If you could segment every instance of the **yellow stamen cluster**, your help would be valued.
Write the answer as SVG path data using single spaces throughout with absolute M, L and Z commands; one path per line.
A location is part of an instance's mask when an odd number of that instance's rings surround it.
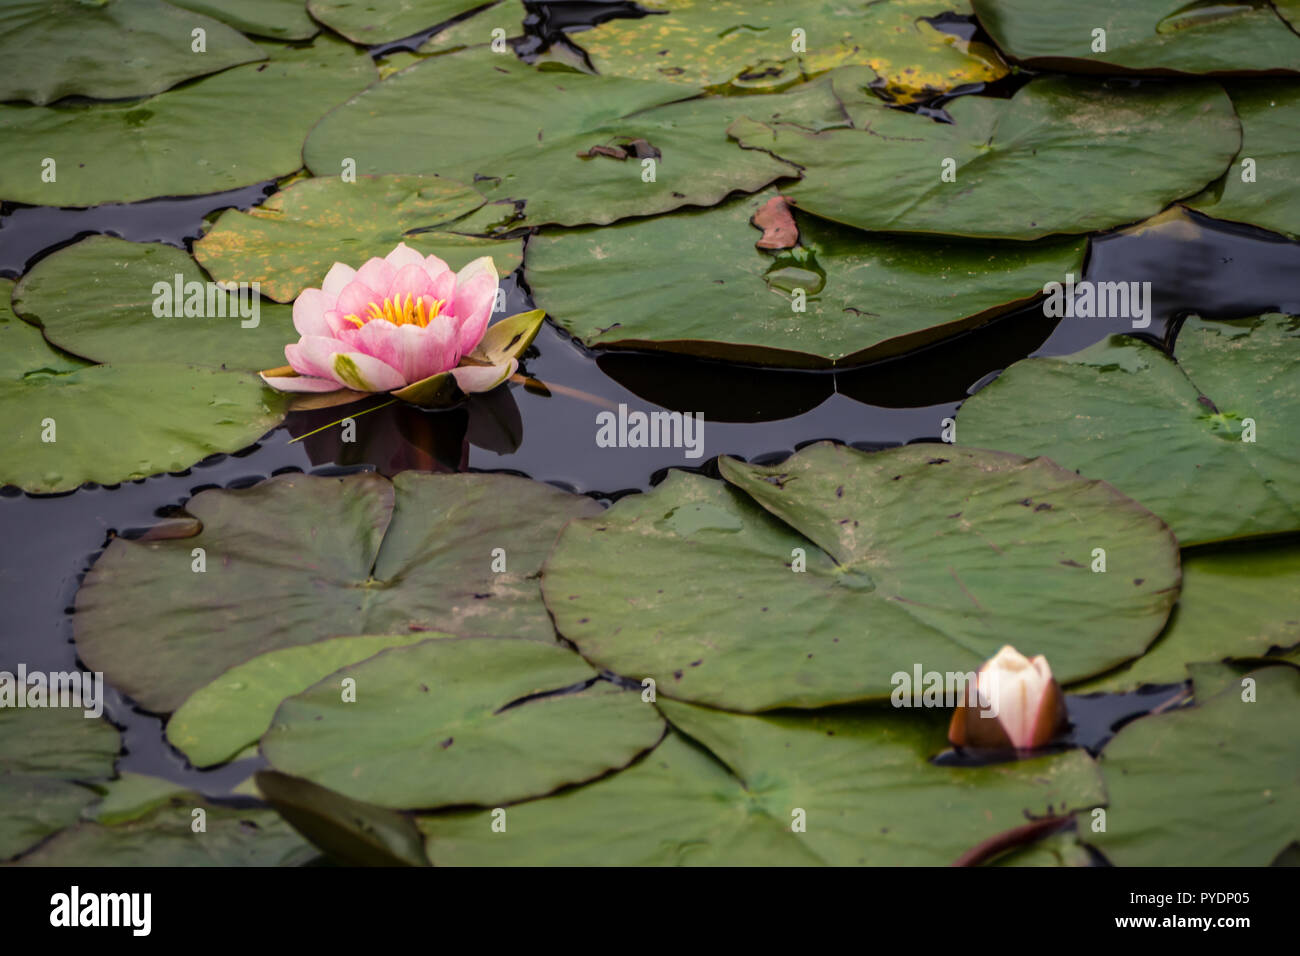
M 345 321 L 352 322 L 359 328 L 369 321 L 376 319 L 384 319 L 396 325 L 414 324 L 423 327 L 439 315 L 442 308 L 446 304 L 445 300 L 434 300 L 431 310 L 426 310 L 424 298 L 414 298 L 408 292 L 404 301 L 399 297 L 395 300 L 386 298 L 381 306 L 373 302 L 369 303 L 364 317 L 353 314 L 344 316 Z

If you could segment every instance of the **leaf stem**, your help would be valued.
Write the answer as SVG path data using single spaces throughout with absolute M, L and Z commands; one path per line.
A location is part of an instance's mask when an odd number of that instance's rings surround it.
M 294 438 L 290 440 L 289 444 L 295 443 L 320 432 L 338 425 L 349 419 L 354 419 L 370 412 L 382 409 L 394 404 L 399 400 L 395 398 L 383 403 L 345 417 L 320 427 L 303 435 Z

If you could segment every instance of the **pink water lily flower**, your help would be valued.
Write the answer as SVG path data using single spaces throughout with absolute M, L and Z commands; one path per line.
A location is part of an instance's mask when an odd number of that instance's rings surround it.
M 499 279 L 491 257 L 481 257 L 455 273 L 436 255 L 425 256 L 401 243 L 385 257 L 373 257 L 358 269 L 336 262 L 325 277 L 321 288 L 306 288 L 293 303 L 293 321 L 301 340 L 284 348 L 287 361 L 297 375 L 262 375 L 271 387 L 288 392 L 330 392 L 343 388 L 366 392 L 390 392 L 448 371 L 465 394 L 491 389 L 513 374 L 519 364 L 513 357 L 499 364 L 461 363 L 482 341 L 494 308 Z

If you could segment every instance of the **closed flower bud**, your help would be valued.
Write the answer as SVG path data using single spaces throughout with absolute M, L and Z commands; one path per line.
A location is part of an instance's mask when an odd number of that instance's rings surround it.
M 1032 749 L 1045 745 L 1067 726 L 1067 716 L 1064 696 L 1042 654 L 1030 660 L 1007 644 L 979 669 L 977 676 L 978 699 L 965 701 L 956 707 L 949 729 L 949 740 L 955 745 L 965 747 Z

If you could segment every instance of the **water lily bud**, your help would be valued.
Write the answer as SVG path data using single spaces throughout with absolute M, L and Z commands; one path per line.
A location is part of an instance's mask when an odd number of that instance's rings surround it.
M 949 740 L 957 746 L 972 747 L 1031 749 L 1043 746 L 1067 726 L 1067 714 L 1063 692 L 1053 676 L 1045 657 L 1027 658 L 1007 644 L 979 669 L 977 676 L 978 699 L 961 702 L 954 712 L 949 729 Z

